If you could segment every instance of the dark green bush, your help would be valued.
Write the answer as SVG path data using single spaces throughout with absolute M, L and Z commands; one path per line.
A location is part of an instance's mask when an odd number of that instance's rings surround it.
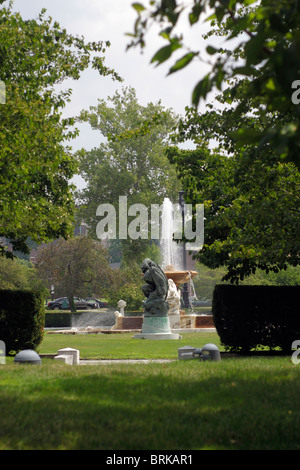
M 19 351 L 25 349 L 35 349 L 41 342 L 43 338 L 44 325 L 45 321 L 44 302 L 41 294 L 35 292 L 19 290 L 0 290 L 0 340 L 4 341 L 7 354 Z
M 279 347 L 284 350 L 290 350 L 292 342 L 300 338 L 300 315 L 299 308 L 300 286 L 247 286 L 225 285 L 216 285 L 214 290 L 212 308 L 215 327 L 225 348 L 232 351 L 248 351 L 259 346 L 266 346 L 272 349 Z
M 72 316 L 70 312 L 46 312 L 45 315 L 45 327 L 47 328 L 51 328 L 71 327 L 71 318 Z

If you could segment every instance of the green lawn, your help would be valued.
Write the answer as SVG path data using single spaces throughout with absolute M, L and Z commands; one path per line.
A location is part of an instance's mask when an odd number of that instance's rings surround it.
M 110 334 L 69 335 L 63 334 L 49 334 L 45 333 L 43 342 L 38 349 L 38 353 L 55 353 L 62 348 L 69 347 L 80 350 L 80 358 L 85 359 L 159 359 L 163 358 L 168 359 L 176 359 L 178 356 L 178 348 L 188 345 L 195 347 L 201 347 L 210 342 L 214 343 L 221 349 L 219 338 L 216 333 L 184 333 L 181 340 L 165 340 L 153 341 L 137 339 L 133 338 L 134 333 Z
M 174 361 L 169 363 L 94 365 L 69 366 L 49 359 L 43 359 L 43 365 L 18 365 L 8 358 L 6 365 L 0 365 L 0 449 L 78 449 L 131 450 L 254 449 L 300 449 L 300 412 L 298 402 L 300 383 L 300 366 L 292 364 L 290 356 L 273 357 L 238 357 L 222 358 L 222 362 Z M 46 335 L 39 351 L 51 353 L 62 347 L 72 347 L 80 349 L 81 357 L 154 357 L 177 358 L 177 348 L 183 345 L 202 346 L 207 342 L 219 343 L 216 334 L 183 334 L 183 340 L 156 341 L 144 340 L 133 340 L 130 335 L 119 334 L 78 336 Z

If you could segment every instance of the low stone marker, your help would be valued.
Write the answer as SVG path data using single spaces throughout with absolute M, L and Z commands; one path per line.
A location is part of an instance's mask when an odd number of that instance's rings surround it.
M 189 346 L 185 346 L 178 349 L 178 358 L 179 360 L 183 360 L 194 359 L 194 358 L 193 354 L 196 348 L 194 347 Z
M 66 363 L 74 365 L 78 365 L 80 361 L 80 354 L 79 350 L 71 348 L 64 348 L 59 350 L 58 351 L 57 356 L 53 359 L 59 360 L 65 360 Z M 69 363 L 69 359 L 66 359 L 67 355 L 71 357 L 71 359 Z M 66 358 L 64 359 L 63 358 L 59 359 L 60 356 L 62 356 Z
M 63 362 L 70 365 L 73 365 L 73 356 L 71 355 L 66 355 L 60 354 L 62 355 L 58 355 L 54 357 L 54 360 L 62 361 Z

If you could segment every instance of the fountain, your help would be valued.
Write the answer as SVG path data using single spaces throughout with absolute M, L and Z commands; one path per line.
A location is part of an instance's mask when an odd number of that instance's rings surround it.
M 192 278 L 199 274 L 195 271 L 183 271 L 175 270 L 173 266 L 168 265 L 164 271 L 169 283 L 169 293 L 167 298 L 167 302 L 172 305 L 174 305 L 174 287 L 177 291 L 177 308 L 173 308 L 169 311 L 170 323 L 172 329 L 175 329 L 183 327 L 188 327 L 192 322 L 188 322 L 188 317 L 195 316 L 192 304 L 191 302 L 190 315 L 186 316 L 185 311 L 180 309 L 180 299 L 181 295 L 179 287 L 183 284 L 187 283 L 192 284 Z
M 162 212 L 162 226 L 160 243 L 162 255 L 162 267 L 169 282 L 169 293 L 167 301 L 173 306 L 169 311 L 170 319 L 172 328 L 180 328 L 180 311 L 180 300 L 177 299 L 177 308 L 175 308 L 175 299 L 176 295 L 174 291 L 177 291 L 177 296 L 180 299 L 181 292 L 179 288 L 180 285 L 184 285 L 183 300 L 191 307 L 190 297 L 188 292 L 187 283 L 192 283 L 192 278 L 197 275 L 197 271 L 188 271 L 186 268 L 186 260 L 185 245 L 178 243 L 173 239 L 176 235 L 176 233 L 181 231 L 180 223 L 181 225 L 184 221 L 177 217 L 178 212 L 174 211 L 174 207 L 170 199 L 165 198 L 163 203 Z
M 176 217 L 174 210 L 173 205 L 169 198 L 165 198 L 163 202 L 161 220 L 162 220 L 161 229 L 160 242 L 162 257 L 162 266 L 164 269 L 168 266 L 176 266 L 177 269 L 183 269 L 183 263 L 182 248 L 173 238 L 173 234 L 177 232 L 180 228 L 179 223 L 180 222 Z
M 162 226 L 160 243 L 162 255 L 162 267 L 168 279 L 172 279 L 177 287 L 182 284 L 190 282 L 193 277 L 198 274 L 196 271 L 188 271 L 186 268 L 185 249 L 185 245 L 176 242 L 173 238 L 180 229 L 179 224 L 182 224 L 182 220 L 177 220 L 176 215 L 174 212 L 173 205 L 169 198 L 165 198 L 163 203 L 162 214 Z
M 192 280 L 198 273 L 197 271 L 179 270 L 175 269 L 172 265 L 167 265 L 164 269 L 165 274 L 168 279 L 172 279 L 177 288 L 182 284 L 186 283 L 190 283 Z M 192 287 L 193 292 L 194 291 L 194 287 Z
M 193 278 L 198 274 L 197 271 L 186 269 L 186 256 L 185 245 L 177 242 L 173 239 L 180 228 L 178 225 L 180 223 L 184 225 L 184 206 L 183 195 L 181 191 L 180 205 L 182 210 L 182 218 L 177 220 L 174 211 L 173 205 L 169 199 L 165 198 L 163 205 L 162 216 L 162 227 L 160 244 L 162 253 L 162 267 L 169 283 L 169 291 L 167 301 L 170 304 L 169 313 L 170 324 L 172 329 L 187 328 L 197 327 L 201 323 L 199 319 L 200 315 L 195 314 L 192 301 L 193 299 L 197 299 L 193 282 Z M 189 308 L 188 315 L 184 310 L 180 310 L 180 301 L 181 293 L 180 286 L 183 287 L 182 291 L 185 307 Z M 202 324 L 206 320 L 208 326 L 213 326 L 211 323 L 212 318 L 204 319 L 204 315 L 201 315 Z
M 146 297 L 144 304 L 144 316 L 126 317 L 124 313 L 125 302 L 121 299 L 118 304 L 120 311 L 111 312 L 114 317 L 114 325 L 105 331 L 101 329 L 85 328 L 82 333 L 100 332 L 113 333 L 131 331 L 141 331 L 135 334 L 133 338 L 166 339 L 178 339 L 180 330 L 194 328 L 214 328 L 213 320 L 211 315 L 198 315 L 194 313 L 193 306 L 191 299 L 196 297 L 193 281 L 194 276 L 198 275 L 197 271 L 186 269 L 186 256 L 185 245 L 178 243 L 172 239 L 180 232 L 179 222 L 184 224 L 184 217 L 178 218 L 178 210 L 174 210 L 173 205 L 169 199 L 165 197 L 162 208 L 162 224 L 160 241 L 162 256 L 162 269 L 150 260 L 144 260 L 144 279 L 146 283 L 143 287 L 143 291 Z M 163 275 L 159 274 L 165 294 L 157 292 L 161 289 L 150 276 L 151 271 L 162 271 Z M 183 285 L 183 294 L 187 294 L 189 310 L 188 314 L 180 308 L 181 289 Z M 72 328 L 71 333 L 78 328 Z M 180 204 L 182 208 L 182 217 L 183 215 L 183 205 Z

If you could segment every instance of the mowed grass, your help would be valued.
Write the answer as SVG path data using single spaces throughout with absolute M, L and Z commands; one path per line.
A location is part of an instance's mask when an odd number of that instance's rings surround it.
M 272 357 L 237 357 L 223 358 L 221 362 L 179 361 L 175 360 L 170 363 L 89 365 L 70 366 L 45 358 L 41 366 L 15 364 L 8 358 L 6 365 L 0 365 L 0 449 L 60 449 L 81 450 L 90 449 L 117 450 L 268 449 L 300 449 L 300 408 L 298 404 L 300 385 L 300 365 L 294 365 L 288 356 Z M 142 354 L 149 359 L 150 351 L 152 356 L 177 359 L 177 348 L 183 345 L 202 346 L 207 342 L 217 343 L 217 335 L 197 334 L 186 335 L 180 340 L 159 341 L 141 340 L 132 340 L 131 335 L 96 335 L 80 336 L 46 335 L 39 351 L 51 353 L 62 347 L 78 347 L 82 357 L 111 357 L 124 356 L 127 349 L 131 349 L 133 354 Z
M 195 347 L 202 347 L 208 343 L 214 343 L 222 350 L 217 333 L 187 333 L 181 334 L 182 338 L 178 340 L 145 340 L 133 338 L 134 333 L 111 334 L 91 334 L 85 335 L 71 334 L 47 334 L 46 331 L 42 344 L 38 347 L 38 352 L 42 354 L 51 353 L 55 353 L 60 349 L 70 347 L 79 350 L 81 359 L 177 359 L 178 355 L 178 348 L 188 345 Z

